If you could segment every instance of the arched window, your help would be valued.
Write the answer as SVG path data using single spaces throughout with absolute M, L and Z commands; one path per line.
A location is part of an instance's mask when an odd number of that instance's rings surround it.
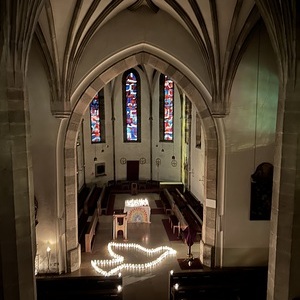
M 160 141 L 167 141 L 172 142 L 174 137 L 174 125 L 173 121 L 174 117 L 174 82 L 167 76 L 161 73 L 160 78 L 160 113 L 159 111 L 160 119 Z
M 105 118 L 104 99 L 104 95 L 103 90 L 100 90 L 95 96 L 90 104 L 90 114 L 91 136 L 91 142 L 94 143 L 104 143 L 105 141 Z
M 140 126 L 141 122 L 140 93 L 140 81 L 138 73 L 132 69 L 125 72 L 123 76 L 122 84 L 123 88 L 123 118 L 124 138 L 124 142 L 140 142 L 141 140 L 140 135 L 141 137 Z

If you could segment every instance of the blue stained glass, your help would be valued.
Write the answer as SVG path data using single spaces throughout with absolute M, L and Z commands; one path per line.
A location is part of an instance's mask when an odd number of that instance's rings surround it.
M 136 76 L 132 73 L 129 73 L 126 78 L 126 135 L 127 141 L 137 141 L 138 139 L 138 113 L 137 92 L 137 80 Z
M 173 117 L 174 97 L 174 84 L 172 80 L 167 76 L 165 76 L 164 87 L 164 140 L 171 141 L 173 140 Z
M 99 101 L 98 94 L 95 95 L 97 96 L 95 96 L 90 104 L 90 115 L 91 133 L 91 137 L 92 143 L 97 143 L 101 142 L 101 135 L 100 118 Z

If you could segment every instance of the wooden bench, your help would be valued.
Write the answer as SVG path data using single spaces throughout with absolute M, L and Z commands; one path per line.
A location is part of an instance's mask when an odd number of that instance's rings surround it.
M 97 207 L 99 215 L 99 216 L 103 214 L 103 213 L 106 214 L 107 212 L 107 201 L 105 201 L 105 197 L 106 191 L 107 189 L 105 184 L 102 188 L 100 195 L 97 201 Z
M 91 188 L 89 193 L 84 202 L 83 209 L 84 213 L 87 214 L 88 214 L 89 210 L 88 212 L 89 208 L 89 202 L 96 187 L 96 185 L 93 185 Z
M 90 192 L 90 187 L 89 187 L 85 185 L 84 184 L 78 193 L 77 202 L 78 213 L 83 209 L 85 200 L 86 200 Z
M 267 276 L 267 267 L 242 267 L 234 268 L 229 268 L 215 269 L 198 272 L 178 272 L 170 273 L 169 282 L 169 299 L 173 300 L 188 299 L 186 300 L 203 299 L 223 299 L 221 300 L 245 299 L 266 300 Z
M 163 189 L 163 192 L 164 196 L 167 200 L 167 203 L 168 201 L 170 207 L 171 207 L 172 209 L 175 204 L 175 202 L 172 196 L 168 190 L 167 189 Z
M 39 276 L 36 278 L 37 294 L 37 300 L 60 300 L 77 299 L 92 300 L 99 299 L 103 300 L 110 299 L 114 299 L 119 300 L 123 299 L 122 283 L 123 283 L 122 277 L 116 276 L 102 277 L 104 276 L 72 276 L 68 277 L 64 276 Z
M 175 215 L 170 215 L 169 217 L 169 221 L 174 234 L 175 234 L 176 228 L 178 231 L 178 237 L 180 233 L 180 223 L 178 219 Z
M 174 210 L 174 214 L 176 214 L 180 222 L 180 215 L 182 215 L 186 222 L 186 225 L 181 222 L 183 226 L 181 226 L 181 230 L 183 231 L 186 229 L 182 227 L 190 227 L 192 230 L 196 235 L 195 241 L 200 241 L 202 236 L 202 220 L 199 215 L 198 215 L 190 204 L 189 201 L 185 197 L 177 188 L 172 194 L 175 204 L 176 207 L 172 210 Z M 200 206 L 200 201 L 199 204 Z
M 162 202 L 162 204 L 165 214 L 171 214 L 172 210 L 172 208 L 163 191 L 161 191 L 160 194 L 160 198 Z
M 92 252 L 92 246 L 98 223 L 98 213 L 96 209 L 92 217 L 86 233 L 85 234 L 85 252 Z
M 173 213 L 177 218 L 179 222 L 178 222 L 180 226 L 180 230 L 182 230 L 182 231 L 186 229 L 189 225 L 187 221 L 182 213 L 176 204 L 173 207 L 172 211 Z

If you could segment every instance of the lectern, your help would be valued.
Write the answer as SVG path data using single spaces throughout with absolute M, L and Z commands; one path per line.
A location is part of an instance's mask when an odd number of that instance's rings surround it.
M 113 239 L 117 239 L 118 237 L 118 232 L 121 231 L 122 231 L 123 239 L 127 240 L 127 214 L 114 214 L 113 217 Z

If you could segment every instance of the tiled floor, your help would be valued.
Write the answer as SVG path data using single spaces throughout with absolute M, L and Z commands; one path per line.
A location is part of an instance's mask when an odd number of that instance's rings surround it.
M 138 271 L 122 270 L 123 282 L 123 300 L 151 300 L 155 299 L 160 300 L 168 300 L 168 278 L 170 270 L 181 271 L 176 258 L 187 258 L 188 247 L 181 241 L 170 242 L 164 228 L 161 220 L 168 217 L 165 215 L 151 215 L 151 224 L 141 223 L 132 223 L 128 224 L 128 243 L 137 243 L 147 248 L 155 248 L 161 246 L 169 246 L 177 251 L 175 256 L 168 257 L 159 265 L 150 270 Z M 99 275 L 92 267 L 90 263 L 92 259 L 110 259 L 107 249 L 107 245 L 112 239 L 112 216 L 108 216 L 102 215 L 100 219 L 95 239 L 95 243 L 93 249 L 93 253 L 82 253 L 82 264 L 80 270 L 71 274 L 73 275 Z M 116 194 L 114 209 L 120 209 L 124 207 L 124 202 L 126 199 L 139 198 L 147 198 L 151 208 L 156 208 L 155 200 L 159 200 L 159 194 L 139 194 L 135 196 L 124 194 Z M 126 262 L 137 263 L 150 262 L 153 258 L 146 257 L 137 251 L 124 251 L 114 250 L 118 253 L 124 256 Z M 192 251 L 194 257 L 199 257 L 199 244 L 193 244 Z M 123 239 L 120 235 L 116 241 L 122 243 Z

